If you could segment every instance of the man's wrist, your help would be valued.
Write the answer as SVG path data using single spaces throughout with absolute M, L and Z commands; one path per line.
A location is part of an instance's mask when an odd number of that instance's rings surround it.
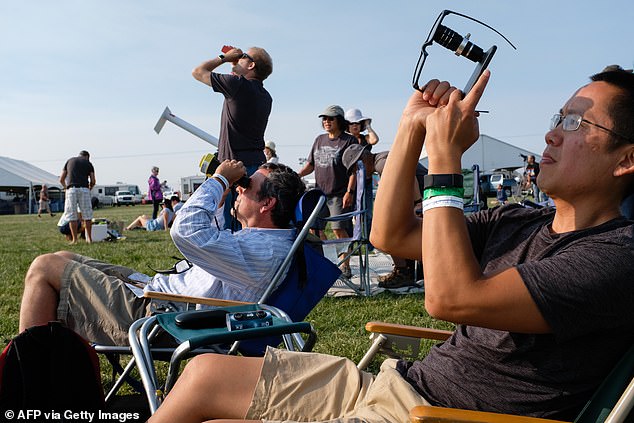
M 220 57 L 221 63 L 225 63 L 225 55 L 221 53 L 221 54 L 218 55 L 219 59 Z
M 230 186 L 230 184 L 227 178 L 221 174 L 220 173 L 216 173 L 214 174 L 213 174 L 212 178 L 217 180 L 219 182 L 224 186 L 224 190 L 227 190 Z

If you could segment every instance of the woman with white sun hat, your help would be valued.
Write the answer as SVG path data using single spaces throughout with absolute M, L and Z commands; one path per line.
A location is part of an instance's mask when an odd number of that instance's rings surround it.
M 372 129 L 371 124 L 372 119 L 363 115 L 360 109 L 353 108 L 346 111 L 345 118 L 349 123 L 348 132 L 356 138 L 359 143 L 364 146 L 369 146 L 369 150 L 380 140 L 376 132 Z M 367 134 L 363 134 L 364 131 L 367 131 Z

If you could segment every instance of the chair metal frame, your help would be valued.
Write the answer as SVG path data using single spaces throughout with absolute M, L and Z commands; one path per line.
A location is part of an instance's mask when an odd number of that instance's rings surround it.
M 153 362 L 153 348 L 151 344 L 152 339 L 160 333 L 160 325 L 156 324 L 160 316 L 152 316 L 140 319 L 134 322 L 129 329 L 130 346 L 139 371 L 151 413 L 155 413 L 165 395 L 170 391 L 177 379 L 181 362 L 195 354 L 210 352 L 207 348 L 197 349 L 204 345 L 233 342 L 231 349 L 227 352 L 220 349 L 212 352 L 221 353 L 236 354 L 240 340 L 251 339 L 253 332 L 260 331 L 265 332 L 269 335 L 281 335 L 286 348 L 291 351 L 311 351 L 316 339 L 316 334 L 311 324 L 307 322 L 294 323 L 286 313 L 278 308 L 264 304 L 258 303 L 251 305 L 271 312 L 276 318 L 272 327 L 238 331 L 218 330 L 202 339 L 193 340 L 189 339 L 183 342 L 173 349 L 165 382 L 161 390 Z M 244 310 L 244 306 L 228 307 L 228 311 L 235 308 L 238 312 Z M 299 333 L 308 334 L 308 338 L 305 342 Z
M 634 346 L 632 346 L 599 387 L 575 420 L 576 423 L 592 423 L 596 422 L 619 423 L 626 421 L 634 407 Z M 444 341 L 452 335 L 451 331 L 442 330 L 379 322 L 368 322 L 365 329 L 371 333 L 372 345 L 356 366 L 360 369 L 365 369 L 370 363 L 377 353 L 382 353 L 392 357 L 403 357 L 402 352 L 407 352 L 409 358 L 416 358 L 422 339 Z M 416 406 L 410 412 L 410 419 L 412 423 L 421 422 L 441 422 L 518 423 L 522 422 L 529 423 L 557 423 L 553 420 L 469 410 L 461 410 L 430 406 Z M 618 398 L 606 392 L 615 386 L 623 393 Z
M 358 161 L 356 173 L 356 195 L 355 210 L 350 212 L 343 213 L 339 215 L 319 218 L 325 222 L 342 221 L 354 218 L 353 236 L 346 238 L 322 240 L 323 245 L 352 244 L 342 258 L 338 260 L 337 265 L 341 265 L 352 257 L 357 254 L 359 262 L 359 285 L 355 284 L 351 279 L 341 275 L 340 280 L 357 294 L 368 296 L 371 294 L 371 285 L 368 249 L 370 244 L 367 221 L 367 210 L 371 205 L 366 204 L 365 193 L 365 168 L 362 161 Z
M 319 189 L 311 189 L 306 191 L 296 206 L 294 221 L 299 230 L 288 253 L 278 268 L 268 286 L 256 304 L 264 304 L 279 285 L 283 282 L 282 277 L 290 267 L 297 252 L 303 245 L 309 231 L 315 224 L 320 213 L 326 202 L 326 196 Z M 132 346 L 110 346 L 97 344 L 93 346 L 98 353 L 108 355 L 114 354 L 119 355 L 124 354 L 133 356 L 124 369 L 114 369 L 115 365 L 113 362 L 113 374 L 117 370 L 120 374 L 106 396 L 106 403 L 112 400 L 125 381 L 131 382 L 130 374 L 137 364 Z M 192 297 L 158 292 L 145 292 L 144 297 L 154 299 L 188 304 L 187 309 L 193 306 L 201 304 L 221 307 L 250 304 L 245 302 L 211 298 Z M 286 347 L 295 343 L 295 348 L 301 350 L 305 347 L 302 337 L 297 334 L 283 337 Z M 170 355 L 174 352 L 174 348 L 151 347 L 152 354 Z M 291 319 L 282 311 L 277 309 L 273 314 L 283 319 Z M 199 349 L 196 353 L 215 352 L 222 352 L 214 347 L 210 349 Z M 237 341 L 228 352 L 235 353 L 240 345 Z M 308 210 L 303 210 L 305 198 L 307 203 Z M 138 330 L 143 322 L 138 325 L 132 324 Z M 307 211 L 309 212 L 308 217 L 304 217 Z M 152 337 L 157 335 L 152 333 Z

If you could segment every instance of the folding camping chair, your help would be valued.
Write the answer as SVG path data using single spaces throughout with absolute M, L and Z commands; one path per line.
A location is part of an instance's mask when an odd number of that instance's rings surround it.
M 334 246 L 343 244 L 348 246 L 347 252 L 338 260 L 337 264 L 340 265 L 354 256 L 358 256 L 359 268 L 359 282 L 357 286 L 351 279 L 343 276 L 339 279 L 359 295 L 370 295 L 370 282 L 368 255 L 369 237 L 367 221 L 367 209 L 372 206 L 365 203 L 365 169 L 362 161 L 358 161 L 356 175 L 356 206 L 354 211 L 319 219 L 328 222 L 348 220 L 354 218 L 354 224 L 352 237 L 347 238 L 323 240 L 322 242 L 325 248 L 330 245 Z
M 282 297 L 287 302 L 285 307 L 293 320 L 297 321 L 302 319 L 322 297 L 323 293 L 317 291 L 300 287 L 300 274 L 304 274 L 303 265 L 307 260 L 311 263 L 316 262 L 324 268 L 323 278 L 319 279 L 314 271 L 306 276 L 309 281 L 324 282 L 324 286 L 330 280 L 331 286 L 341 272 L 334 265 L 313 250 L 307 252 L 308 247 L 304 247 L 304 242 L 310 228 L 314 226 L 318 215 L 325 202 L 325 197 L 321 191 L 313 189 L 307 191 L 297 204 L 293 221 L 298 232 L 295 240 L 289 252 L 277 270 L 259 301 L 263 301 L 268 298 L 277 304 L 278 298 Z M 134 356 L 123 369 L 119 363 L 118 356 L 132 354 L 131 346 L 94 345 L 96 351 L 107 356 L 113 366 L 113 380 L 116 381 L 106 397 L 106 402 L 110 401 L 126 380 L 134 386 L 136 390 L 141 391 L 142 387 L 128 376 L 137 364 Z M 152 292 L 146 293 L 147 297 L 179 303 L 187 303 L 191 305 L 204 304 L 215 306 L 228 306 L 241 304 L 241 302 L 204 298 L 190 297 Z M 174 351 L 174 347 L 152 347 L 152 353 L 170 356 Z M 294 306 L 287 305 L 294 300 L 298 303 Z M 280 283 L 281 277 L 286 273 L 286 278 Z M 320 286 L 318 282 L 310 286 Z M 310 306 L 308 310 L 301 309 Z M 295 309 L 305 314 L 298 313 Z M 120 375 L 117 379 L 116 374 Z
M 483 199 L 480 194 L 480 170 L 478 164 L 474 164 L 470 171 L 464 168 L 462 172 L 464 178 L 465 200 L 464 210 L 465 214 L 473 213 L 481 210 L 483 205 L 487 200 L 485 195 Z
M 198 329 L 181 329 L 175 322 L 177 316 L 184 316 L 184 312 L 166 313 L 141 319 L 132 325 L 129 332 L 130 345 L 153 413 L 158 406 L 163 393 L 167 393 L 175 381 L 181 361 L 192 354 L 208 351 L 197 351 L 201 347 L 220 344 L 232 344 L 228 351 L 212 347 L 212 351 L 234 354 L 239 352 L 245 355 L 263 355 L 267 345 L 276 346 L 283 340 L 287 349 L 309 351 L 315 342 L 315 332 L 309 322 L 301 322 L 325 294 L 342 272 L 336 266 L 305 242 L 309 230 L 314 224 L 326 198 L 320 190 L 310 190 L 302 197 L 296 209 L 295 221 L 299 232 L 287 256 L 259 301 L 253 304 L 212 299 L 187 299 L 200 303 L 219 305 L 224 312 L 244 312 L 265 309 L 273 313 L 273 326 L 229 332 L 226 327 L 202 327 Z M 180 345 L 173 351 L 164 390 L 159 389 L 152 358 L 153 348 L 150 341 L 163 329 L 172 335 Z M 204 320 L 210 314 L 208 310 L 186 312 L 189 318 Z M 151 298 L 167 299 L 164 294 L 148 293 Z M 308 338 L 305 342 L 300 333 L 308 334 Z M 281 277 L 287 270 L 287 275 L 280 284 Z M 178 296 L 169 299 L 182 299 Z M 309 212 L 309 218 L 303 218 Z
M 614 423 L 634 420 L 631 410 L 634 406 L 634 346 L 632 346 L 606 378 L 576 418 L 574 423 L 594 423 L 603 422 Z M 423 340 L 445 341 L 451 335 L 451 331 L 433 329 L 379 322 L 368 322 L 365 329 L 371 332 L 372 346 L 356 366 L 363 370 L 377 353 L 382 353 L 392 357 L 418 358 Z M 524 422 L 529 423 L 548 422 L 555 423 L 554 420 L 542 419 L 468 410 L 451 409 L 429 406 L 416 406 L 410 412 L 411 423 L 428 422 L 438 423 L 442 422 L 517 423 Z

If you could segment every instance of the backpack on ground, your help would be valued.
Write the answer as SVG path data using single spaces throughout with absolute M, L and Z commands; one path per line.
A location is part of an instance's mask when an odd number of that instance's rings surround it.
M 0 357 L 0 410 L 20 410 L 59 411 L 72 410 L 77 412 L 102 410 L 104 406 L 104 395 L 102 386 L 99 362 L 95 350 L 80 335 L 56 322 L 51 322 L 46 325 L 29 328 L 14 338 L 5 348 Z

